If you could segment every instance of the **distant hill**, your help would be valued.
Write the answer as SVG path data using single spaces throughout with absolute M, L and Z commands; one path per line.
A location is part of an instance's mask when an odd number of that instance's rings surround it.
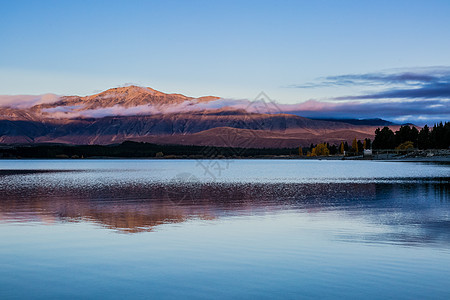
M 392 126 L 391 122 L 379 119 L 310 119 L 291 114 L 278 113 L 251 112 L 245 108 L 237 108 L 221 104 L 221 98 L 213 96 L 195 98 L 177 94 L 168 94 L 146 87 L 130 86 L 110 89 L 100 93 L 84 97 L 76 96 L 62 96 L 49 103 L 42 103 L 26 108 L 0 107 L 0 143 L 6 144 L 17 143 L 56 143 L 79 144 L 104 144 L 119 143 L 127 140 L 144 141 L 160 144 L 209 145 L 227 147 L 236 147 L 273 148 L 305 146 L 311 143 L 350 141 L 355 138 L 361 139 L 373 137 L 376 126 Z
M 340 118 L 312 118 L 310 119 L 317 120 L 326 121 L 337 122 L 341 122 L 356 125 L 381 126 L 384 126 L 399 125 L 392 122 L 378 118 L 370 119 L 360 119 Z

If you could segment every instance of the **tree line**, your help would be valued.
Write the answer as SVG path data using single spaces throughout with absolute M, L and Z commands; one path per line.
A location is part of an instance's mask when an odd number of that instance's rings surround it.
M 450 122 L 441 123 L 441 121 L 439 124 L 435 124 L 431 129 L 426 125 L 419 131 L 416 127 L 407 125 L 400 127 L 398 131 L 393 132 L 390 128 L 386 127 L 380 129 L 379 127 L 375 132 L 375 138 L 373 142 L 373 149 L 402 149 L 411 147 L 421 149 L 448 149 L 450 146 Z
M 379 128 L 375 130 L 375 137 L 373 142 L 368 137 L 362 141 L 354 139 L 350 146 L 345 140 L 339 145 L 331 145 L 325 142 L 317 145 L 312 144 L 308 147 L 299 147 L 299 155 L 314 156 L 324 156 L 340 154 L 353 155 L 359 155 L 366 149 L 396 149 L 403 150 L 411 148 L 426 149 L 450 149 L 450 122 L 440 123 L 430 128 L 426 125 L 419 131 L 416 127 L 408 125 L 401 126 L 396 132 L 392 131 L 389 127 Z
M 370 138 L 367 138 L 362 141 L 355 138 L 349 146 L 348 141 L 343 141 L 338 145 L 335 144 L 331 145 L 326 142 L 317 144 L 317 145 L 312 144 L 308 147 L 299 147 L 299 155 L 314 156 L 324 156 L 340 154 L 357 155 L 361 154 L 364 150 L 372 148 L 372 142 Z

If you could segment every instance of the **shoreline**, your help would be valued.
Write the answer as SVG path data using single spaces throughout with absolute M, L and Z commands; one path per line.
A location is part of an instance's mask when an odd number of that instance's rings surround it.
M 281 156 L 259 157 L 187 157 L 181 156 L 159 157 L 110 157 L 104 156 L 80 158 L 71 158 L 69 157 L 65 158 L 57 157 L 49 158 L 27 157 L 4 157 L 0 158 L 0 161 L 5 160 L 295 160 L 336 161 L 363 161 L 386 162 L 427 162 L 450 163 L 450 155 L 444 156 L 422 157 L 411 157 L 407 158 L 403 157 L 377 158 L 349 157 L 336 156 L 320 157 Z
M 430 149 L 426 150 L 412 149 L 403 150 L 395 149 L 379 149 L 355 153 L 348 153 L 342 154 L 338 153 L 325 156 L 315 156 L 299 155 L 299 150 L 295 148 L 243 148 L 188 146 L 145 144 L 131 142 L 117 145 L 104 146 L 100 145 L 52 145 L 16 146 L 12 145 L 0 147 L 0 159 L 48 159 L 52 160 L 83 159 L 154 159 L 158 160 L 165 159 L 208 160 L 228 160 L 251 159 L 266 160 L 264 159 L 279 160 L 339 160 L 380 161 L 425 162 L 450 162 L 450 149 Z

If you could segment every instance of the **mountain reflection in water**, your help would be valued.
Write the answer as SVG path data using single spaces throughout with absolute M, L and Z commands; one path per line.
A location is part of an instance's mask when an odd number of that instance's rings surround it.
M 385 183 L 262 183 L 169 182 L 113 184 L 98 186 L 91 185 L 77 186 L 57 185 L 49 186 L 44 183 L 13 185 L 3 184 L 0 188 L 0 221 L 21 223 L 32 222 L 50 223 L 61 222 L 92 222 L 122 233 L 133 233 L 151 231 L 163 224 L 178 223 L 193 219 L 212 220 L 227 217 L 289 212 L 311 214 L 317 214 L 327 212 L 340 212 L 346 218 L 362 218 L 367 222 L 384 226 L 415 226 L 416 230 L 401 231 L 397 230 L 360 236 L 341 234 L 339 238 L 351 241 L 416 243 L 433 242 L 437 240 L 450 242 L 450 223 L 445 216 L 446 210 L 439 210 L 440 205 L 448 206 L 449 198 L 449 178 L 442 178 L 428 181 Z M 30 175 L 25 171 L 5 172 L 0 173 L 1 181 L 7 183 L 14 176 Z

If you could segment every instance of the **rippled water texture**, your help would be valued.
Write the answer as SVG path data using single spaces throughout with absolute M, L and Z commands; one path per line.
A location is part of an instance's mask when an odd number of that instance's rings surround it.
M 0 160 L 0 299 L 19 298 L 208 298 L 410 298 L 450 299 L 450 165 L 391 162 L 349 161 L 252 160 Z

